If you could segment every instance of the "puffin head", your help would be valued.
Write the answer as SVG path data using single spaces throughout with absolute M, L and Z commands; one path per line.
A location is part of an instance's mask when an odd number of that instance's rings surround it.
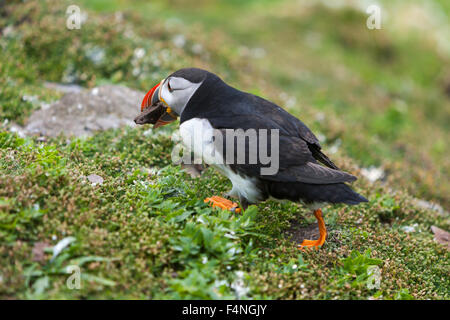
M 205 70 L 194 68 L 184 68 L 173 73 L 164 79 L 147 92 L 141 104 L 141 114 L 133 120 L 138 124 L 144 124 L 149 123 L 154 124 L 154 128 L 160 127 L 176 120 L 183 112 L 190 100 L 194 95 L 210 73 Z

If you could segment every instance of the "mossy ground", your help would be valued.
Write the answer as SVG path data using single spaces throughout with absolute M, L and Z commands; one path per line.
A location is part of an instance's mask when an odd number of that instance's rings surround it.
M 213 6 L 201 0 L 193 7 L 184 1 L 163 2 L 79 1 L 88 18 L 81 30 L 66 30 L 65 1 L 13 1 L 0 9 L 0 30 L 5 31 L 0 39 L 0 117 L 21 124 L 40 103 L 53 101 L 61 95 L 43 86 L 44 81 L 70 81 L 89 87 L 104 83 L 118 83 L 145 91 L 172 71 L 189 65 L 210 69 L 241 89 L 257 93 L 286 107 L 326 139 L 322 142 L 326 151 L 340 144 L 340 149 L 332 157 L 338 165 L 358 176 L 360 166 L 381 165 L 389 173 L 386 182 L 372 184 L 361 178 L 353 186 L 371 201 L 358 207 L 338 206 L 323 209 L 329 233 L 327 244 L 318 251 L 298 251 L 288 232 L 316 223 L 306 208 L 296 204 L 267 201 L 251 208 L 241 216 L 214 210 L 202 203 L 202 198 L 228 191 L 230 183 L 209 168 L 200 179 L 193 179 L 170 162 L 171 134 L 176 128 L 176 123 L 153 134 L 146 128 L 111 130 L 83 139 L 61 137 L 42 142 L 34 138 L 22 138 L 6 130 L 7 122 L 0 132 L 0 295 L 4 298 L 184 298 L 383 299 L 450 299 L 449 253 L 432 239 L 431 224 L 450 230 L 449 216 L 414 206 L 413 196 L 437 201 L 449 209 L 448 150 L 449 131 L 448 58 L 429 35 L 408 32 L 403 25 L 372 32 L 365 29 L 365 14 L 351 7 L 330 8 L 318 3 L 304 8 L 287 1 L 218 2 Z M 66 285 L 68 265 L 79 265 L 82 276 L 81 290 L 70 290 Z M 50 249 L 40 253 L 39 247 L 51 247 L 68 235 L 77 239 L 54 260 Z M 381 271 L 380 286 L 369 290 L 367 269 L 376 265 Z M 104 177 L 104 184 L 93 186 L 83 177 L 94 173 Z M 446 3 L 434 2 L 448 16 Z M 406 233 L 404 226 L 415 226 L 415 231 Z M 142 48 L 146 55 L 136 54 Z

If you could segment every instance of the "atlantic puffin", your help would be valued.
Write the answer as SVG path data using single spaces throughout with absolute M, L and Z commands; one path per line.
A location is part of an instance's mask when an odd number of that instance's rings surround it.
M 179 133 L 183 144 L 191 151 L 196 152 L 192 145 L 198 144 L 224 160 L 219 163 L 206 159 L 205 152 L 196 155 L 202 157 L 205 162 L 214 167 L 231 181 L 233 188 L 226 196 L 238 198 L 242 209 L 246 210 L 248 206 L 270 198 L 300 202 L 311 208 L 318 222 L 320 237 L 315 240 L 305 240 L 300 244 L 299 248 L 312 247 L 318 248 L 324 244 L 327 233 L 321 209 L 324 205 L 342 203 L 350 205 L 367 202 L 366 198 L 352 190 L 346 183 L 355 181 L 356 177 L 339 169 L 321 150 L 321 146 L 317 138 L 304 123 L 274 103 L 253 94 L 241 91 L 227 84 L 216 75 L 208 71 L 196 68 L 183 68 L 173 73 L 152 88 L 145 96 L 141 105 L 141 114 L 134 119 L 137 124 L 151 123 L 156 128 L 167 124 L 180 118 L 180 128 Z M 257 134 L 257 147 L 265 147 L 274 141 L 267 139 L 263 140 L 259 133 L 263 131 L 270 132 L 277 132 L 278 142 L 278 171 L 262 175 L 263 169 L 269 165 L 260 161 L 249 163 L 249 150 L 244 149 L 246 161 L 225 161 L 227 148 L 223 148 L 227 141 L 214 142 L 216 136 L 206 132 L 225 132 L 231 130 L 240 130 L 245 132 L 253 128 Z M 214 195 L 204 200 L 217 207 L 238 211 L 237 204 L 231 200 Z M 196 130 L 203 131 L 202 135 L 193 139 Z M 249 147 L 250 142 L 246 141 L 245 147 Z M 232 159 L 236 160 L 236 151 Z M 236 140 L 231 143 L 236 147 Z

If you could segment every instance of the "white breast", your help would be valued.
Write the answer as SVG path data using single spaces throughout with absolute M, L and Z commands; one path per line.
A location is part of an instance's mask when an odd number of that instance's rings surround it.
M 184 122 L 180 126 L 180 135 L 182 143 L 188 152 L 193 152 L 196 158 L 201 160 L 205 163 L 216 168 L 221 173 L 227 177 L 232 182 L 233 188 L 230 194 L 244 197 L 251 203 L 255 203 L 264 199 L 257 185 L 257 179 L 249 176 L 242 176 L 233 172 L 229 166 L 224 163 L 222 154 L 218 151 L 215 148 L 213 136 L 214 136 L 214 130 L 210 123 L 207 119 L 194 118 Z

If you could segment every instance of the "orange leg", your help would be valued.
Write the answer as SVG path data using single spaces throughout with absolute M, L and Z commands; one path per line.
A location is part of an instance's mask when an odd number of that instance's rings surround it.
M 206 203 L 210 203 L 212 207 L 217 207 L 223 209 L 229 210 L 233 212 L 240 213 L 241 209 L 239 208 L 237 203 L 233 202 L 230 200 L 217 196 L 213 196 L 208 198 L 207 198 L 203 201 Z
M 300 246 L 300 250 L 306 247 L 309 248 L 313 247 L 317 249 L 324 244 L 327 234 L 325 224 L 322 216 L 322 212 L 321 209 L 319 209 L 314 211 L 314 214 L 318 222 L 319 230 L 320 234 L 318 239 L 316 240 L 307 240 L 305 239 Z

